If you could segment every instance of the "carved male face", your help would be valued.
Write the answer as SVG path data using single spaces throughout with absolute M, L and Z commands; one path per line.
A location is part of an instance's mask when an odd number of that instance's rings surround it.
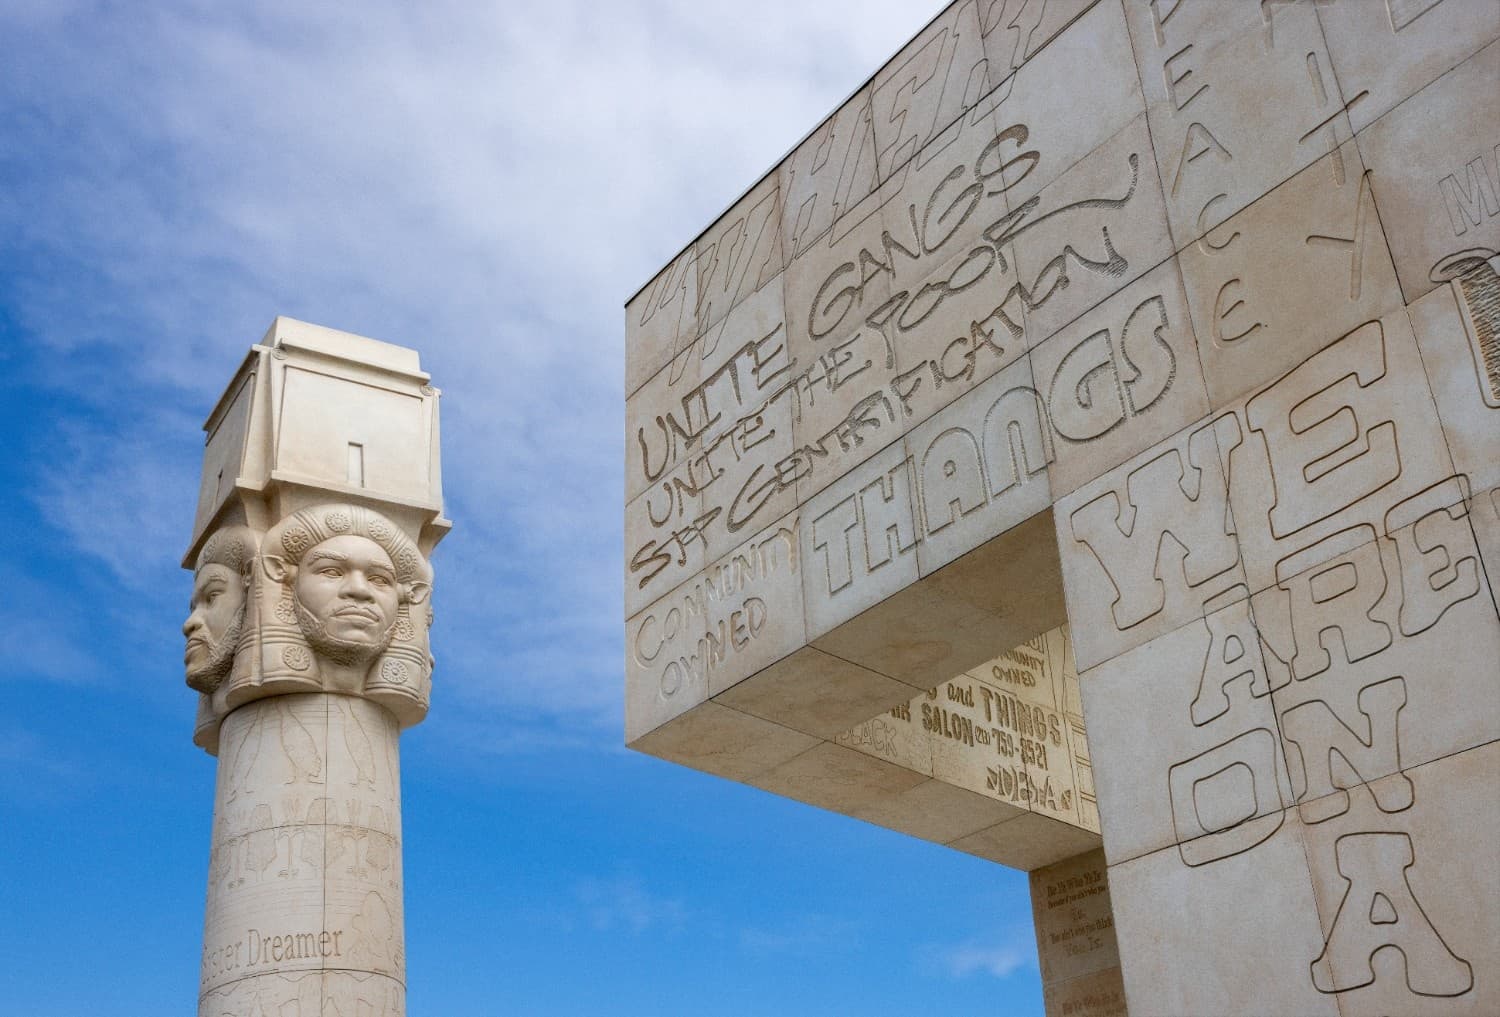
M 401 597 L 395 567 L 388 553 L 370 538 L 348 534 L 328 539 L 310 548 L 297 565 L 293 586 L 294 604 L 300 627 L 314 651 L 340 664 L 372 660 L 391 643 Z
M 243 623 L 246 594 L 246 585 L 242 575 L 224 564 L 203 564 L 196 573 L 189 615 L 182 628 L 186 641 L 184 660 L 189 686 L 202 691 L 210 691 L 229 672 Z

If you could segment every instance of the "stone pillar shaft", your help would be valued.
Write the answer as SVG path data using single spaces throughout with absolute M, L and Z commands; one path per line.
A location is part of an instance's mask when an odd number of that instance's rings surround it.
M 256 700 L 234 710 L 222 721 L 200 987 L 199 1017 L 238 1017 L 264 1013 L 287 1017 L 390 1017 L 404 1013 L 405 994 L 398 727 L 390 711 L 361 697 L 311 692 Z

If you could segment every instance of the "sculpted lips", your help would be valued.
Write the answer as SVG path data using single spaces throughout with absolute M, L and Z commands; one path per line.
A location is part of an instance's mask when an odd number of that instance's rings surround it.
M 335 611 L 335 617 L 363 620 L 376 624 L 380 623 L 382 619 L 378 612 L 373 609 L 360 606 L 348 606 Z

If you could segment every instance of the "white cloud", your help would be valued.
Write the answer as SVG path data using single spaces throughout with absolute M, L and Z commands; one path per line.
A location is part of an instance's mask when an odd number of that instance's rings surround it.
M 437 555 L 440 678 L 468 708 L 575 717 L 617 733 L 621 682 L 623 301 L 904 41 L 938 5 L 885 0 L 831 3 L 569 2 L 310 5 L 283 0 L 248 7 L 187 1 L 148 7 L 7 5 L 0 22 L 11 43 L 0 69 L 0 112 L 14 141 L 0 157 L 0 230 L 31 260 L 8 294 L 20 324 L 48 354 L 41 380 L 73 407 L 62 454 L 37 465 L 39 500 L 76 547 L 134 581 L 166 585 L 192 519 L 199 423 L 247 346 L 279 312 L 415 346 L 443 390 L 447 507 L 458 528 Z
M 1037 956 L 1034 934 L 1030 928 L 1016 927 L 997 937 L 977 938 L 957 944 L 925 947 L 919 954 L 919 966 L 926 974 L 960 979 L 982 974 L 1003 980 L 1018 970 L 1037 967 Z
M 574 899 L 586 925 L 597 932 L 628 932 L 637 935 L 654 928 L 676 928 L 681 926 L 687 916 L 687 909 L 680 900 L 656 895 L 645 887 L 638 878 L 631 876 L 618 876 L 610 879 L 589 879 L 579 882 L 574 888 Z
M 742 929 L 739 938 L 741 948 L 750 953 L 764 955 L 795 953 L 802 955 L 855 948 L 859 942 L 859 924 L 847 919 L 818 914 L 806 914 L 774 927 L 754 927 Z

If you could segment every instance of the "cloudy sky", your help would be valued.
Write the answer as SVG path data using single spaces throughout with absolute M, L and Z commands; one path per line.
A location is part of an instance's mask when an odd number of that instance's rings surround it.
M 191 579 L 176 566 L 189 537 L 206 414 L 245 351 L 280 313 L 413 346 L 442 389 L 446 504 L 457 529 L 437 552 L 434 713 L 403 738 L 409 1000 L 413 1017 L 506 1014 L 1040 1013 L 1025 877 L 970 857 L 629 752 L 622 745 L 621 529 L 624 301 L 942 6 L 898 0 L 579 2 L 137 3 L 7 0 L 0 7 L 0 541 L 6 595 L 0 609 L 0 1008 L 34 1017 L 192 1013 L 196 993 L 214 761 L 190 744 L 194 697 L 182 684 L 180 631 Z

